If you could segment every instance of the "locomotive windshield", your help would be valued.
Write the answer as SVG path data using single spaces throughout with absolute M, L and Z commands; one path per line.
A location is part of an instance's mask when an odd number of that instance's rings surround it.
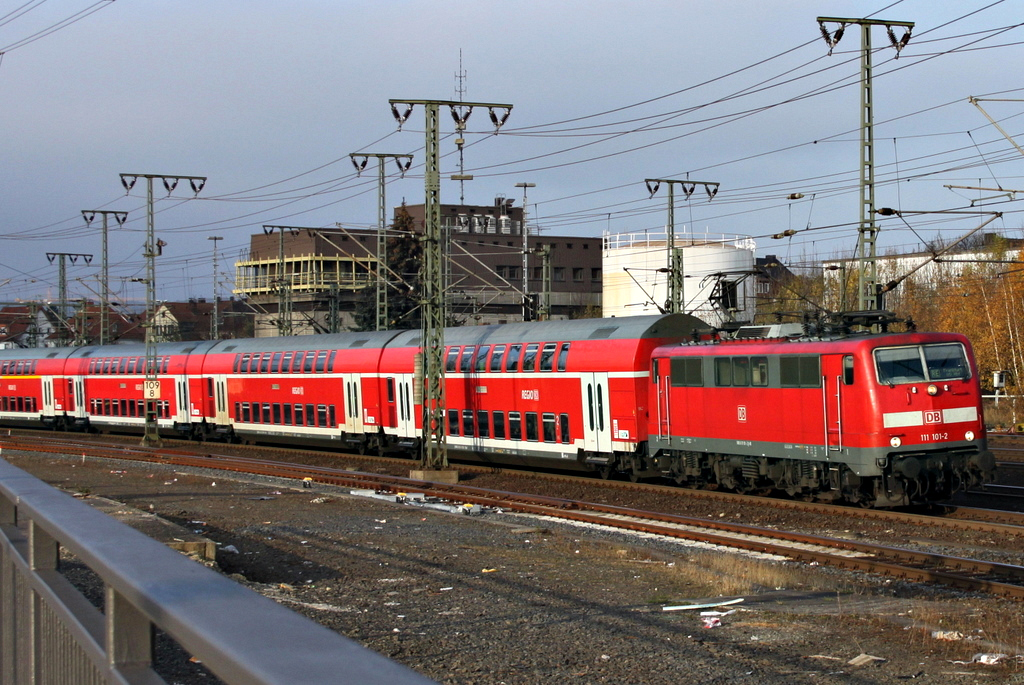
M 959 342 L 878 349 L 874 351 L 879 382 L 885 384 L 894 384 L 965 379 L 970 377 L 970 369 L 963 346 Z

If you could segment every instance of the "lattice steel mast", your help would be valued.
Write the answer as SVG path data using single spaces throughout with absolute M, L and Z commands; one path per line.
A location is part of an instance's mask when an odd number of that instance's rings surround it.
M 861 29 L 861 64 L 860 97 L 861 130 L 860 143 L 860 210 L 858 248 L 858 306 L 861 311 L 882 310 L 884 306 L 878 284 L 877 265 L 877 237 L 879 229 L 875 221 L 873 109 L 871 39 L 871 26 L 885 26 L 892 45 L 896 50 L 898 58 L 900 52 L 909 42 L 914 23 L 888 20 L 818 17 L 817 21 L 824 39 L 829 46 L 829 55 L 841 38 L 847 25 L 859 25 Z M 905 28 L 903 38 L 897 40 L 893 31 L 893 26 Z M 839 28 L 830 35 L 825 23 L 839 23 Z
M 409 118 L 415 105 L 422 105 L 425 110 L 425 186 L 422 282 L 423 292 L 421 307 L 422 383 L 417 379 L 417 389 L 423 388 L 422 417 L 421 461 L 424 469 L 435 470 L 446 468 L 448 464 L 445 434 L 444 362 L 445 291 L 444 274 L 445 251 L 441 222 L 439 133 L 440 129 L 439 110 L 442 105 L 449 107 L 457 128 L 464 126 L 474 107 L 487 107 L 496 130 L 505 123 L 512 109 L 511 104 L 457 102 L 446 100 L 414 100 L 392 99 L 388 101 L 399 128 Z M 495 112 L 496 108 L 505 109 L 501 118 Z M 398 112 L 398 105 L 407 106 L 404 113 Z

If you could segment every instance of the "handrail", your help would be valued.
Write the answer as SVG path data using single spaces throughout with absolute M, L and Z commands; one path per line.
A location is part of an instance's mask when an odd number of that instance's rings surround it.
M 0 683 L 13 685 L 28 682 L 123 683 L 165 683 L 151 668 L 152 628 L 164 631 L 224 682 L 240 684 L 358 683 L 362 685 L 426 685 L 430 680 L 226 578 L 0 459 Z M 59 548 L 64 548 L 101 578 L 105 587 L 104 612 L 97 609 L 58 571 Z

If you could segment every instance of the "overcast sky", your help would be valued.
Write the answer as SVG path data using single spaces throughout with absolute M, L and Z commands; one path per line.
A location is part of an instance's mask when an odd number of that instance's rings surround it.
M 886 19 L 917 24 L 898 60 L 883 27 L 872 28 L 877 204 L 910 212 L 961 209 L 1005 212 L 989 228 L 1021 236 L 1020 203 L 988 191 L 947 189 L 945 185 L 1024 188 L 1024 158 L 966 98 L 1024 98 L 1024 16 L 1016 0 L 805 1 L 801 0 L 614 0 L 445 3 L 425 0 L 204 0 L 12 0 L 0 4 L 0 282 L 0 301 L 57 296 L 57 265 L 47 262 L 46 252 L 92 253 L 95 259 L 69 268 L 71 297 L 95 297 L 100 257 L 99 219 L 87 229 L 80 210 L 128 210 L 127 225 L 111 231 L 111 288 L 122 301 L 144 301 L 142 249 L 146 226 L 144 181 L 125 195 L 119 173 L 208 176 L 197 199 L 184 182 L 169 196 L 157 182 L 156 232 L 167 245 L 157 267 L 160 300 L 212 295 L 212 235 L 221 236 L 220 295 L 231 293 L 234 263 L 263 225 L 375 227 L 377 184 L 374 163 L 358 178 L 348 156 L 355 152 L 414 154 L 414 164 L 403 180 L 389 161 L 388 205 L 423 203 L 423 107 L 417 107 L 399 132 L 388 99 L 450 99 L 515 105 L 497 137 L 485 110 L 473 111 L 465 138 L 466 202 L 489 205 L 499 194 L 523 202 L 518 182 L 529 182 L 528 213 L 547 235 L 584 235 L 657 229 L 666 223 L 666 188 L 650 199 L 643 180 L 650 177 L 718 182 L 721 189 L 710 203 L 699 189 L 687 203 L 677 190 L 676 230 L 755 237 L 759 255 L 772 254 L 797 267 L 856 249 L 858 220 L 860 27 L 850 26 L 830 57 L 816 21 L 817 16 Z M 881 222 L 883 249 L 915 249 L 938 235 L 952 239 L 978 226 L 989 215 L 910 214 Z M 1010 135 L 1024 144 L 1024 102 L 981 102 Z M 443 178 L 459 171 L 451 117 L 443 111 L 441 145 Z M 459 184 L 445 180 L 441 202 L 458 203 Z M 780 240 L 770 236 L 791 229 L 797 234 Z

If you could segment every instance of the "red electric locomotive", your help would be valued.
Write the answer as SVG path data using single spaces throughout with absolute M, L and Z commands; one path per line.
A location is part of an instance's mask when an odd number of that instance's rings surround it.
M 648 469 L 694 485 L 714 484 L 741 491 L 774 490 L 821 499 L 836 499 L 882 507 L 943 500 L 959 489 L 990 479 L 995 462 L 986 445 L 978 374 L 967 338 L 957 334 L 903 333 L 899 334 L 848 334 L 825 338 L 741 339 L 701 344 L 663 346 L 653 352 L 649 388 L 651 412 Z

